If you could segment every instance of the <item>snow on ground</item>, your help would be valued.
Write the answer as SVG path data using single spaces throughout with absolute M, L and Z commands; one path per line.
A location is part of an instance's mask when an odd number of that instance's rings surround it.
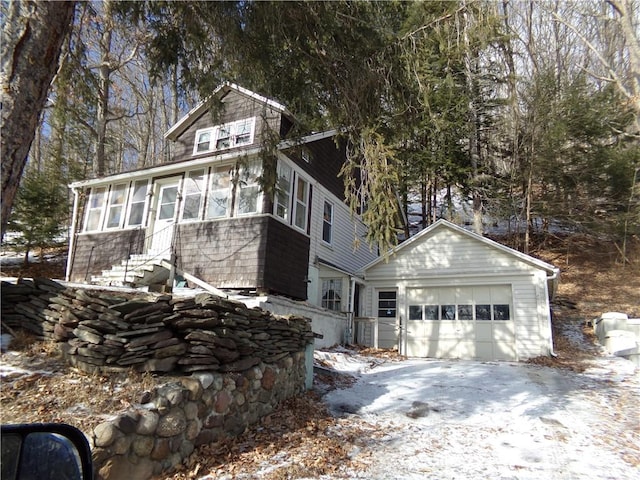
M 359 380 L 351 387 L 329 392 L 324 398 L 334 415 L 350 417 L 369 425 L 371 435 L 359 445 L 354 446 L 354 457 L 368 465 L 362 472 L 346 472 L 348 478 L 361 479 L 592 479 L 638 479 L 640 474 L 640 377 L 631 361 L 602 355 L 593 366 L 582 373 L 520 363 L 411 359 L 399 362 L 382 362 L 338 352 L 317 352 L 316 357 L 331 365 L 337 370 L 355 375 Z

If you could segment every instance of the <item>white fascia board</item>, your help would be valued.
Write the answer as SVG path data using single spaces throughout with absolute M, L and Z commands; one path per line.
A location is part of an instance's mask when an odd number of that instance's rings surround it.
M 153 177 L 163 175 L 162 176 L 181 173 L 204 165 L 208 165 L 215 162 L 222 162 L 243 156 L 253 157 L 258 155 L 261 150 L 259 147 L 248 150 L 236 151 L 218 155 L 204 157 L 196 160 L 167 164 L 135 171 L 126 172 L 105 177 L 74 182 L 67 186 L 72 189 L 110 184 L 125 180 L 128 181 L 136 179 Z
M 293 147 L 302 145 L 327 138 L 335 136 L 338 132 L 335 128 L 327 131 L 315 133 L 302 137 L 295 139 L 288 139 L 283 141 L 278 145 L 278 149 L 282 150 Z
M 164 138 L 167 139 L 175 140 L 182 132 L 188 128 L 189 122 L 192 117 L 198 117 L 201 112 L 206 109 L 207 101 L 203 100 L 194 107 L 186 114 L 174 125 L 168 130 L 164 133 Z

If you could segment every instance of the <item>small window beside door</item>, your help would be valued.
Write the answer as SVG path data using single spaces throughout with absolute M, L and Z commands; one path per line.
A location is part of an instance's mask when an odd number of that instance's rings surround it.
M 396 318 L 397 314 L 397 291 L 378 291 L 378 318 Z

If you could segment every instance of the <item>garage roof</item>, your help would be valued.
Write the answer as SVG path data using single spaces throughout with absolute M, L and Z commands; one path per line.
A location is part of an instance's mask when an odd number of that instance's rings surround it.
M 522 262 L 545 271 L 551 282 L 550 289 L 551 297 L 555 292 L 559 272 L 558 268 L 546 262 L 511 248 L 492 240 L 465 229 L 453 223 L 443 219 L 440 219 L 414 236 L 389 251 L 386 256 L 381 256 L 362 268 L 364 272 L 381 263 L 386 261 L 403 250 L 411 247 L 414 243 L 418 242 L 437 231 L 443 229 L 449 229 L 459 233 L 516 258 Z

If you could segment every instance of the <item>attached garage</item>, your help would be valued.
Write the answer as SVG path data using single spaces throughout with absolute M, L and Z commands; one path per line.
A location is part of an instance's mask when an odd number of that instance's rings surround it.
M 554 266 L 468 231 L 445 220 L 440 220 L 390 252 L 387 260 L 381 258 L 367 266 L 363 273 L 367 283 L 366 302 L 370 335 L 366 338 L 359 337 L 359 341 L 380 348 L 398 348 L 400 353 L 412 357 L 452 358 L 515 361 L 551 353 L 552 344 L 549 300 L 556 288 L 559 271 Z

